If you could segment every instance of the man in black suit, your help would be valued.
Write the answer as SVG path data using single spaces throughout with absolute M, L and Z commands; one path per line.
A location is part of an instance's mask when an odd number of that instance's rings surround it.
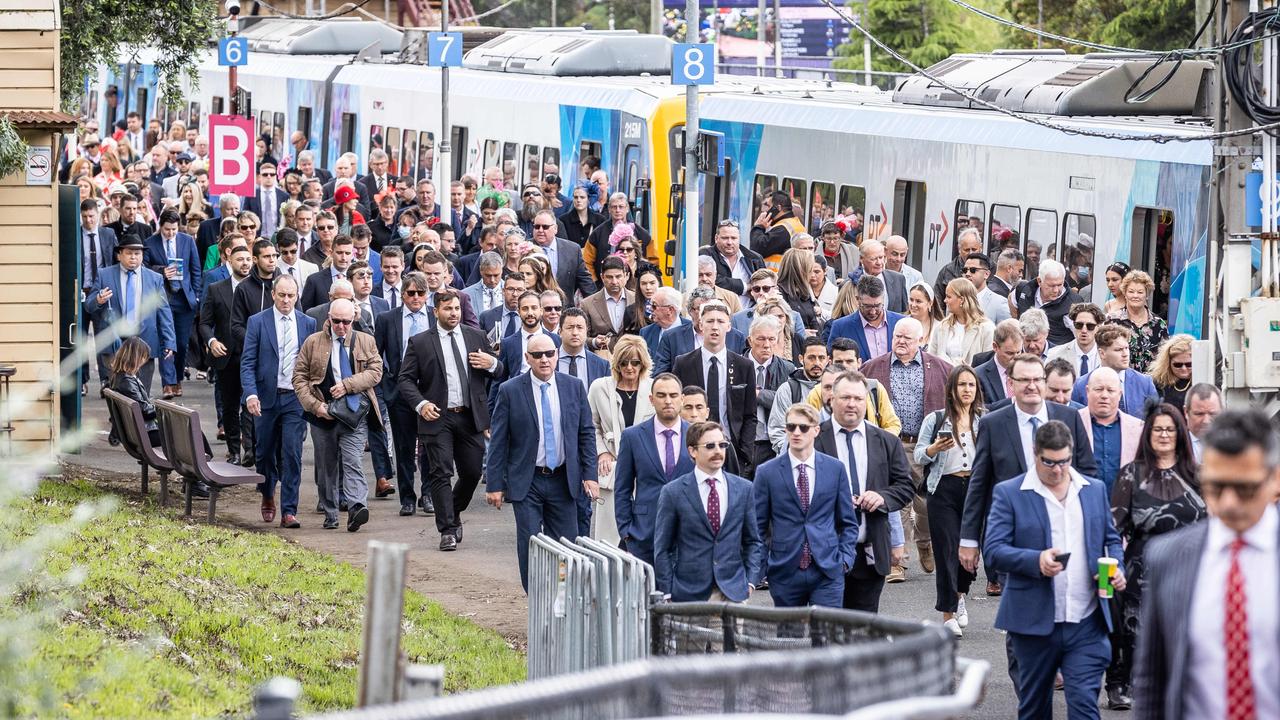
M 679 377 L 683 385 L 695 385 L 706 390 L 709 419 L 723 425 L 740 461 L 741 476 L 751 478 L 756 438 L 756 396 L 753 362 L 740 355 L 729 351 L 725 344 L 730 327 L 730 313 L 728 307 L 715 299 L 702 305 L 700 312 L 703 342 L 702 347 L 676 358 L 671 371 Z
M 308 277 L 303 290 L 299 306 L 305 311 L 328 301 L 328 290 L 336 279 L 345 279 L 347 270 L 354 258 L 354 250 L 351 238 L 344 236 L 338 236 L 333 241 L 331 251 L 331 258 L 332 262 L 329 268 L 317 272 Z
M 141 222 L 138 216 L 139 199 L 131 194 L 125 194 L 120 201 L 119 207 L 120 213 L 120 218 L 114 222 L 104 226 L 112 231 L 117 239 L 131 234 L 144 239 L 150 236 L 154 231 L 148 224 Z M 111 264 L 114 254 L 109 252 L 106 263 Z M 206 250 L 208 246 L 204 246 Z
M 223 426 L 228 454 L 226 462 L 239 463 L 241 459 L 241 393 L 240 368 L 243 339 L 237 343 L 231 326 L 235 288 L 247 278 L 254 267 L 252 254 L 246 245 L 240 244 L 231 249 L 228 265 L 232 276 L 209 286 L 201 303 L 197 336 L 216 375 L 216 388 L 223 407 Z M 243 436 L 246 455 L 253 458 L 252 425 L 248 425 L 248 433 Z
M 503 280 L 502 296 L 503 303 L 479 315 L 479 323 L 480 329 L 488 334 L 495 345 L 503 338 L 518 332 L 521 322 L 518 312 L 518 300 L 527 290 L 527 283 L 522 275 L 513 275 Z M 494 330 L 495 325 L 499 328 L 496 332 L 496 338 Z
M 1045 401 L 1045 373 L 1043 359 L 1029 354 L 1015 356 L 1009 368 L 1009 379 L 1014 392 L 1013 402 L 984 416 L 975 451 L 975 457 L 963 511 L 959 554 L 962 565 L 971 572 L 976 572 L 979 556 L 979 543 L 983 538 L 994 485 L 1022 475 L 1035 467 L 1032 440 L 1035 430 L 1050 420 L 1062 421 L 1074 435 L 1072 467 L 1086 477 L 1096 477 L 1097 469 L 1088 434 L 1077 411 L 1062 405 Z M 988 572 L 988 594 L 997 595 L 1001 592 L 999 580 Z
M 219 215 L 202 221 L 198 228 L 196 237 L 197 247 L 200 256 L 204 257 L 209 248 L 217 244 L 221 235 L 221 224 L 225 219 L 236 217 L 240 211 L 240 197 L 232 193 L 224 193 L 219 196 Z M 122 221 L 125 216 L 122 203 Z
M 749 328 L 747 358 L 752 362 L 756 393 L 756 428 L 754 465 L 758 466 L 776 456 L 767 433 L 770 415 L 773 409 L 777 388 L 787 381 L 796 368 L 792 363 L 776 355 L 779 342 L 783 336 L 781 324 L 774 317 L 762 316 L 754 319 Z
M 351 181 L 359 196 L 359 205 L 368 208 L 372 206 L 372 196 L 365 184 L 357 182 L 357 170 L 358 156 L 354 153 L 348 152 L 341 155 L 334 163 L 334 173 L 332 178 L 324 183 L 322 193 L 326 203 L 325 207 L 331 206 L 338 181 L 346 179 Z
M 441 551 L 455 550 L 463 535 L 461 514 L 468 506 L 479 482 L 485 451 L 484 435 L 490 426 L 485 383 L 501 371 L 501 362 L 488 350 L 485 335 L 476 328 L 461 325 L 461 304 L 458 292 L 446 289 L 435 293 L 436 326 L 434 331 L 419 334 L 410 340 L 399 377 L 399 390 L 402 402 L 418 414 L 418 431 L 427 447 L 430 471 L 430 488 L 436 510 L 436 526 L 441 535 Z M 449 489 L 455 466 L 459 477 L 456 487 Z
M 390 190 L 393 195 L 395 190 L 395 178 L 388 175 L 389 157 L 385 151 L 379 148 L 375 148 L 370 152 L 368 161 L 369 173 L 359 179 L 356 184 L 364 189 L 360 197 L 370 199 L 363 204 L 370 208 L 377 208 L 381 198 Z
M 430 319 L 426 308 L 427 282 L 420 272 L 408 272 L 401 279 L 401 305 L 380 315 L 376 320 L 374 334 L 377 347 L 383 358 L 385 372 L 380 386 L 387 405 L 394 447 L 401 516 L 413 516 L 416 512 L 419 497 L 429 502 L 428 469 L 426 450 L 418 451 L 418 423 L 414 407 L 403 402 L 398 381 L 403 359 L 408 352 L 409 340 L 430 328 Z M 421 495 L 417 493 L 419 469 L 421 473 Z
M 543 210 L 533 217 L 533 232 L 532 241 L 541 248 L 553 265 L 554 273 L 560 288 L 566 296 L 568 305 L 576 305 L 573 296 L 576 289 L 584 298 L 596 293 L 596 286 L 583 260 L 581 248 L 571 241 L 556 237 L 557 221 L 552 210 Z
M 254 213 L 260 218 L 260 224 L 258 230 L 260 236 L 269 239 L 273 237 L 276 229 L 280 226 L 280 208 L 289 198 L 288 194 L 277 185 L 277 167 L 272 161 L 264 161 L 258 167 L 258 183 L 253 196 L 246 197 L 242 204 L 243 209 Z
M 329 171 L 315 166 L 315 154 L 310 150 L 303 150 L 298 153 L 295 166 L 302 174 L 304 179 L 309 179 L 314 178 L 319 180 L 322 185 L 330 181 L 333 176 Z
M 868 391 L 866 378 L 855 370 L 838 375 L 832 387 L 831 419 L 822 424 L 815 445 L 817 451 L 838 459 L 845 468 L 851 484 L 854 507 L 859 514 L 858 529 L 854 563 L 845 576 L 843 608 L 877 613 L 886 577 L 895 563 L 890 535 L 890 515 L 910 505 L 916 493 L 909 464 L 902 444 L 896 436 L 865 421 Z
M 747 286 L 751 284 L 751 278 L 754 272 L 764 267 L 763 258 L 751 249 L 740 244 L 740 231 L 735 220 L 723 220 L 717 227 L 714 245 L 702 248 L 700 254 L 711 257 L 715 263 L 716 269 L 715 285 L 725 289 L 745 299 L 748 297 Z
M 1019 322 L 1015 319 L 1006 319 L 997 324 L 994 332 L 991 358 L 975 365 L 975 371 L 985 403 L 988 408 L 1007 398 L 1006 386 L 1011 364 L 1015 358 L 1023 352 L 1024 342 Z

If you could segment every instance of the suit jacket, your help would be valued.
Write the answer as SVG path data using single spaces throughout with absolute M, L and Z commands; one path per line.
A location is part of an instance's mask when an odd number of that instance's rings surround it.
M 326 325 L 319 332 L 313 333 L 303 342 L 296 359 L 293 376 L 293 386 L 303 410 L 312 415 L 319 415 L 319 410 L 328 404 L 321 388 L 329 371 L 333 339 Z M 383 374 L 382 360 L 372 335 L 352 329 L 347 335 L 343 344 L 347 352 L 351 353 L 352 376 L 340 381 L 348 394 L 363 393 L 371 404 L 370 411 L 381 425 L 380 409 L 375 390 Z
M 676 601 L 708 601 L 713 590 L 718 590 L 731 602 L 746 602 L 749 596 L 749 582 L 759 575 L 763 544 L 760 536 L 752 483 L 736 475 L 721 472 L 726 488 L 717 483 L 722 505 L 728 502 L 718 532 L 714 534 L 702 503 L 696 475 L 691 470 L 660 489 L 654 539 L 654 560 L 658 589 Z
M 1145 409 L 1148 398 L 1159 402 L 1160 396 L 1151 378 L 1147 375 L 1130 368 L 1124 374 L 1121 403 L 1120 408 L 1122 412 L 1136 416 L 1145 415 Z M 1087 406 L 1087 384 L 1092 371 L 1077 379 L 1073 388 L 1072 400 Z
M 504 323 L 504 314 L 508 311 L 504 303 L 501 303 L 487 311 L 482 312 L 478 317 L 479 326 L 482 331 L 489 333 L 493 329 L 496 324 Z M 517 315 L 516 322 L 516 327 L 519 328 L 520 322 Z
M 1135 459 L 1144 426 L 1143 421 L 1124 412 L 1119 413 L 1121 442 L 1121 453 L 1118 467 L 1122 467 L 1130 463 Z M 1078 410 L 1086 431 L 1090 449 L 1093 447 L 1092 418 L 1087 407 Z
M 358 203 L 366 208 L 377 207 L 371 203 L 372 196 L 367 185 L 357 179 L 353 179 L 354 188 L 357 192 L 358 196 Z M 325 199 L 324 206 L 326 209 L 332 207 L 337 178 L 331 178 L 322 186 L 323 196 Z M 371 216 L 362 211 L 361 214 L 368 217 Z
M 715 244 L 700 249 L 699 254 L 710 257 L 715 261 L 716 269 L 715 285 L 740 296 L 745 294 L 744 282 L 733 277 L 733 270 Z M 741 261 L 746 264 L 748 275 L 764 267 L 764 260 L 760 255 L 743 244 L 739 249 Z
M 111 227 L 100 226 L 95 230 L 97 249 L 97 262 L 99 271 L 106 267 L 116 263 L 115 250 L 117 243 L 117 234 Z M 92 284 L 92 276 L 80 278 L 80 287 L 86 287 Z M 81 242 L 85 241 L 83 229 L 80 234 Z M 85 250 L 85 260 L 89 260 L 89 253 Z
M 198 251 L 201 258 L 205 257 L 210 247 L 217 245 L 219 238 L 219 234 L 221 223 L 224 218 L 218 217 L 212 217 L 201 222 L 198 228 L 196 238 Z
M 117 220 L 104 226 L 101 226 L 111 230 L 117 242 L 126 235 L 132 234 L 140 239 L 144 239 L 152 234 L 154 230 L 149 224 L 139 221 L 137 221 L 127 226 L 121 220 Z M 110 255 L 107 259 L 109 264 L 114 261 L 114 255 Z M 205 223 L 210 221 L 202 221 L 201 228 Z M 197 243 L 199 248 L 199 236 L 197 236 Z M 204 250 L 202 247 L 201 251 L 203 254 Z
M 199 340 L 200 347 L 204 350 L 210 366 L 215 370 L 223 371 L 229 364 L 236 366 L 240 363 L 241 348 L 236 345 L 231 326 L 233 294 L 231 278 L 227 278 L 208 287 L 205 298 L 201 303 L 197 336 Z M 227 347 L 227 354 L 220 358 L 208 352 L 209 344 L 215 338 Z
M 480 326 L 476 313 L 471 302 L 470 296 L 464 293 L 459 293 L 461 310 L 461 320 L 459 324 L 478 329 Z M 428 301 L 429 305 L 428 310 L 430 327 L 434 329 L 436 322 L 432 308 L 435 306 L 429 304 L 435 299 L 429 296 Z M 385 304 L 385 300 L 381 301 Z
M 792 468 L 791 456 L 788 452 L 761 465 L 754 479 L 754 493 L 760 538 L 769 538 L 766 547 L 768 556 L 761 569 L 771 584 L 788 582 L 798 570 L 804 543 L 808 542 L 813 565 L 830 580 L 841 577 L 854 565 L 858 518 L 853 506 L 849 481 L 843 466 L 834 458 L 815 451 L 813 458 L 815 472 L 810 481 L 811 499 L 807 513 L 802 510 Z M 755 577 L 752 584 L 758 584 L 762 577 Z
M 635 301 L 635 293 L 624 289 L 624 305 L 621 323 L 617 329 L 613 327 L 608 310 L 605 290 L 601 290 L 583 298 L 579 306 L 587 316 L 588 326 L 588 336 L 593 337 L 604 335 L 620 336 L 626 325 L 628 311 Z
M 230 271 L 228 267 L 225 263 L 219 263 L 217 266 L 205 272 L 203 279 L 203 287 L 201 299 L 202 304 L 207 296 L 212 285 L 227 279 L 230 277 Z
M 582 249 L 571 241 L 561 238 L 556 238 L 556 262 L 555 275 L 558 285 L 567 298 L 568 304 L 572 305 L 574 292 L 576 289 L 584 298 L 596 292 L 596 285 L 583 260 Z
M 615 481 L 614 510 L 620 538 L 626 541 L 629 550 L 641 557 L 653 559 L 653 537 L 660 491 L 670 482 L 693 471 L 694 463 L 687 450 L 685 441 L 688 423 L 683 420 L 679 421 L 679 435 L 674 438 L 675 464 L 671 478 L 665 474 L 665 449 L 657 446 L 654 435 L 655 418 L 651 417 L 624 430 L 619 444 L 614 473 Z
M 404 407 L 412 410 L 425 400 L 441 408 L 441 415 L 435 421 L 428 421 L 419 414 L 417 418 L 418 434 L 425 436 L 436 436 L 445 429 L 445 412 L 449 406 L 445 353 L 453 354 L 453 348 L 444 347 L 445 341 L 436 331 L 426 331 L 411 338 L 396 380 L 397 394 Z M 471 407 L 475 433 L 481 434 L 489 429 L 490 419 L 487 402 L 486 384 L 489 379 L 502 373 L 502 363 L 498 360 L 491 369 L 479 370 L 470 367 L 466 357 L 475 351 L 493 355 L 483 334 L 476 328 L 459 325 L 457 329 L 461 334 L 463 362 L 467 364 L 466 402 Z M 400 326 L 398 318 L 388 324 Z
M 1006 399 L 1005 385 L 1000 376 L 996 358 L 994 356 L 989 360 L 978 365 L 974 368 L 985 403 L 989 408 L 998 401 Z
M 663 334 L 658 344 L 658 351 L 654 358 L 654 366 L 651 374 L 655 377 L 663 372 L 672 371 L 675 360 L 680 356 L 695 350 L 695 333 L 691 322 L 685 322 Z M 726 345 L 730 351 L 739 354 L 744 354 L 746 345 L 746 337 L 731 328 L 726 337 Z
M 372 317 L 370 318 L 370 322 L 366 323 L 367 327 L 361 329 L 362 331 L 372 334 L 376 328 L 378 318 L 384 313 L 390 310 L 390 306 L 385 299 L 374 294 L 367 298 L 370 304 Z M 357 317 L 360 313 L 360 308 L 357 303 Z
M 181 309 L 196 310 L 202 293 L 203 269 L 203 259 L 199 256 L 194 239 L 185 233 L 178 232 L 174 240 L 178 257 L 184 260 L 185 265 L 182 281 L 165 281 L 166 288 L 169 292 L 170 303 L 178 302 L 186 305 L 177 305 Z M 161 236 L 157 233 L 144 240 L 144 264 L 163 277 L 165 268 L 169 263 L 168 255 Z
M 357 189 L 361 191 L 362 202 L 368 207 L 377 209 L 377 195 L 378 191 L 376 178 L 371 172 L 361 177 L 356 181 Z M 389 173 L 385 175 L 386 189 L 392 189 L 395 182 L 394 177 Z
M 332 268 L 321 268 L 321 270 L 308 277 L 299 296 L 298 305 L 305 311 L 329 301 L 329 291 L 334 280 Z
M 486 460 L 486 492 L 504 492 L 508 501 L 516 503 L 525 499 L 533 480 L 541 434 L 531 373 L 524 373 L 501 385 L 496 394 L 496 405 L 492 417 L 490 442 Z M 556 389 L 559 402 L 560 422 L 557 432 L 563 433 L 564 460 L 562 464 L 566 474 L 569 492 L 575 500 L 581 495 L 583 482 L 597 480 L 597 458 L 594 430 L 581 382 L 562 374 L 556 374 Z
M 176 351 L 175 333 L 171 308 L 166 298 L 164 277 L 144 267 L 138 267 L 142 302 L 138 309 L 139 328 L 136 335 L 148 344 L 152 359 L 161 359 L 165 350 Z M 105 339 L 111 326 L 124 317 L 123 299 L 126 276 L 124 269 L 119 264 L 106 267 L 100 271 L 98 283 L 93 284 L 83 300 L 82 311 L 89 319 L 96 337 Z M 108 344 L 104 342 L 96 348 L 99 355 L 112 354 L 120 347 L 121 340 L 117 339 Z M 106 304 L 98 304 L 98 293 L 105 288 L 112 290 L 112 295 Z M 142 313 L 150 302 L 156 306 L 148 312 Z M 122 337 L 129 337 L 120 328 Z
M 318 268 L 323 268 L 324 262 L 328 257 L 323 248 L 322 244 L 317 236 L 313 235 L 314 241 L 303 251 L 300 258 L 313 264 Z
M 754 309 L 745 309 L 731 315 L 731 328 L 741 333 L 745 336 L 749 335 L 750 326 L 754 319 Z M 800 313 L 794 310 L 791 311 L 793 324 L 792 332 L 793 336 L 803 336 L 805 329 Z
M 233 293 L 233 305 L 231 325 L 232 335 L 237 346 L 244 347 L 248 318 L 274 305 L 272 294 L 275 279 L 265 280 L 260 277 L 256 269 L 251 271 L 249 276 L 236 287 Z M 294 307 L 301 315 L 301 308 Z
M 991 568 L 1007 577 L 994 626 L 999 629 L 1027 635 L 1046 636 L 1054 632 L 1055 602 L 1053 579 L 1042 575 L 1039 566 L 1040 553 L 1053 546 L 1050 522 L 1043 497 L 1034 490 L 1021 487 L 1030 474 L 1024 474 L 997 484 L 988 520 L 984 552 Z M 1078 496 L 1083 516 L 1086 556 L 1074 559 L 1096 567 L 1096 558 L 1107 557 L 1117 558 L 1123 568 L 1123 547 L 1113 522 L 1108 494 L 1103 482 L 1085 477 Z M 1110 603 L 1100 599 L 1098 604 L 1111 628 Z M 1030 482 L 1039 483 L 1038 478 L 1031 477 Z
M 908 295 L 905 277 L 902 273 L 885 268 L 880 276 L 886 286 L 885 303 L 886 311 L 903 314 L 907 313 Z M 851 281 L 855 275 L 861 275 L 861 273 L 851 273 Z
M 945 407 L 946 382 L 952 366 L 942 358 L 930 354 L 922 350 L 920 355 L 924 370 L 923 413 L 926 414 Z M 861 368 L 862 374 L 879 382 L 887 393 L 891 387 L 890 377 L 891 363 L 896 357 L 890 352 L 865 362 Z
M 240 368 L 242 391 L 242 402 L 246 402 L 252 396 L 258 396 L 262 408 L 267 409 L 274 407 L 277 399 L 277 377 L 279 373 L 279 348 L 273 306 L 268 308 L 248 318 Z M 297 343 L 300 348 L 307 337 L 317 330 L 314 321 L 295 307 L 293 315 L 298 331 Z
M 949 358 L 948 362 L 969 364 L 981 353 L 990 352 L 994 336 L 994 323 L 988 319 L 978 323 L 971 323 L 965 330 L 959 355 Z M 931 337 L 927 338 L 928 350 L 932 354 L 945 357 L 945 351 L 951 335 L 951 327 L 944 322 L 939 322 L 934 324 Z
M 1138 637 L 1133 671 L 1134 719 L 1158 720 L 1187 717 L 1182 701 L 1187 681 L 1198 669 L 1189 665 L 1190 649 L 1190 631 L 1197 627 L 1204 627 L 1208 620 L 1198 623 L 1189 619 L 1211 521 L 1204 521 L 1153 537 L 1145 547 L 1143 576 L 1145 585 L 1142 597 L 1140 626 L 1142 630 Z M 1280 683 L 1280 678 L 1254 678 L 1255 683 Z M 1269 641 L 1280 645 L 1280 635 Z M 1280 589 L 1272 590 L 1273 598 Z
M 859 311 L 827 323 L 826 327 L 830 328 L 827 340 L 827 348 L 830 353 L 832 341 L 837 338 L 844 337 L 853 339 L 859 347 L 859 357 L 865 362 L 870 359 L 870 351 L 862 324 L 862 317 Z M 894 329 L 898 321 L 906 316 L 893 311 L 886 311 L 887 325 L 887 337 L 890 341 L 887 345 L 891 344 Z
M 726 352 L 725 369 L 725 397 L 721 397 L 731 442 L 734 446 L 740 462 L 740 474 L 750 476 L 753 467 L 757 420 L 754 369 L 752 361 L 730 350 Z M 670 370 L 679 377 L 682 385 L 694 385 L 706 389 L 706 383 L 701 348 L 679 356 Z
M 875 491 L 884 498 L 885 503 L 880 511 L 858 514 L 858 523 L 866 523 L 865 543 L 870 545 L 874 559 L 874 566 L 878 574 L 884 576 L 890 572 L 891 547 L 889 515 L 911 504 L 916 494 L 916 488 L 904 448 L 898 437 L 864 421 L 863 428 L 866 433 L 867 453 L 866 467 L 858 468 L 863 492 Z M 822 423 L 815 445 L 817 452 L 838 459 L 838 443 L 844 443 L 843 435 L 838 437 L 834 423 L 829 420 Z M 851 481 L 850 486 L 851 495 L 853 490 Z
M 650 323 L 639 330 L 639 335 L 646 343 L 651 358 L 656 361 L 659 348 L 659 342 L 663 335 L 663 329 L 657 323 Z M 678 322 L 672 326 L 673 330 L 679 326 L 690 324 L 689 320 L 681 317 Z M 656 366 L 652 374 L 656 376 L 658 373 Z
M 258 231 L 259 237 L 264 237 L 263 230 L 266 225 L 266 221 L 263 214 L 260 196 L 261 189 L 256 187 L 254 194 L 244 197 L 241 204 L 243 210 L 253 212 L 260 219 Z M 289 200 L 289 194 L 278 186 L 275 189 L 275 213 L 279 216 L 281 206 Z M 277 228 L 284 227 L 277 216 L 275 224 Z
M 312 319 L 315 323 L 317 328 L 323 328 L 328 320 L 328 314 L 331 303 L 325 302 L 306 311 L 306 315 Z M 364 322 L 357 313 L 353 324 L 353 328 L 358 331 L 373 335 L 375 329 Z
M 478 281 L 459 291 L 468 301 L 474 317 L 473 327 L 477 327 L 486 333 L 492 326 L 485 328 L 479 317 L 488 311 L 483 310 L 483 295 L 484 285 Z M 495 300 L 497 304 L 489 310 L 499 307 L 503 307 L 502 286 L 501 281 L 495 291 Z
M 591 386 L 602 378 L 611 377 L 611 368 L 610 363 L 595 353 L 584 347 L 582 353 L 586 363 L 587 382 L 586 387 L 590 401 Z M 647 416 L 652 414 L 651 404 L 648 398 L 650 393 L 646 384 L 643 391 L 643 401 L 637 395 L 637 417 L 641 417 L 639 411 L 642 406 L 649 408 Z M 557 360 L 557 371 L 568 374 L 565 357 L 565 351 L 561 347 L 561 352 Z M 641 377 L 641 384 L 648 382 L 648 377 Z M 616 456 L 615 450 L 609 450 L 613 452 Z
M 383 359 L 384 371 L 380 387 L 384 399 L 389 407 L 395 405 L 399 397 L 398 385 L 403 356 L 408 352 L 404 345 L 403 330 L 403 305 L 384 312 L 377 317 L 373 332 L 376 345 Z
M 1025 475 L 1028 471 L 1017 421 L 1017 405 L 1011 404 L 984 415 L 979 422 L 974 462 L 963 510 L 960 538 L 965 539 L 980 540 L 983 536 L 993 489 L 998 483 Z M 1089 443 L 1083 439 L 1088 433 L 1077 411 L 1054 402 L 1045 402 L 1048 419 L 1061 421 L 1070 428 L 1074 437 L 1072 467 L 1083 476 L 1090 477 L 1097 475 L 1097 466 Z

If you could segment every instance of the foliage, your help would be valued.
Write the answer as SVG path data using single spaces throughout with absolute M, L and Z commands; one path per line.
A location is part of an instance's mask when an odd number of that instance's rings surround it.
M 121 507 L 58 545 L 47 559 L 48 572 L 58 574 L 77 564 L 86 570 L 76 610 L 64 613 L 59 624 L 38 633 L 40 682 L 59 702 L 57 715 L 74 718 L 113 717 L 206 717 L 245 714 L 253 686 L 277 674 L 292 677 L 303 683 L 302 709 L 312 711 L 346 708 L 354 704 L 365 580 L 363 572 L 272 535 L 181 521 L 137 500 L 126 500 Z M 524 658 L 496 634 L 448 613 L 416 592 L 406 594 L 404 649 L 411 662 L 445 663 L 447 690 L 455 691 L 523 680 Z M 34 529 L 64 521 L 78 503 L 101 495 L 84 481 L 44 482 L 34 500 L 16 507 L 15 525 Z M 3 716 L 32 715 L 32 708 L 23 705 Z
M 917 65 L 927 67 L 966 48 L 968 37 L 961 27 L 962 17 L 956 6 L 946 0 L 869 0 L 865 28 L 883 42 Z M 851 41 L 841 46 L 838 50 L 843 57 L 836 61 L 836 66 L 849 69 L 861 69 L 862 35 L 853 29 Z M 872 52 L 872 66 L 876 71 L 911 72 L 910 68 L 898 62 L 874 46 Z M 854 1 L 851 6 L 860 12 L 861 3 Z
M 1161 50 L 1186 47 L 1195 31 L 1195 0 L 1044 0 L 1043 5 L 1043 30 L 1064 36 L 1106 44 L 1140 49 Z M 1039 8 L 1037 0 L 1006 0 L 1005 14 L 1011 19 L 1030 27 L 1037 27 Z M 1007 29 L 1007 43 L 1013 47 L 1036 47 L 1036 36 L 1017 29 Z M 1044 47 L 1062 47 L 1069 52 L 1084 52 L 1082 48 L 1045 40 Z
M 208 45 L 210 40 L 223 34 L 224 28 L 218 17 L 220 3 L 210 0 L 63 0 L 62 5 L 63 28 L 61 32 L 61 89 L 64 108 L 71 110 L 78 102 L 90 73 L 99 66 L 128 61 L 144 52 L 155 53 L 147 58 L 154 64 L 162 82 L 161 91 L 164 98 L 180 103 L 180 82 L 185 77 L 194 85 L 199 82 L 196 70 L 196 53 Z
M 18 133 L 7 116 L 0 115 L 0 178 L 22 171 L 26 166 L 28 146 Z
M 614 26 L 616 30 L 634 29 L 640 32 L 648 32 L 649 24 L 650 3 L 633 0 L 606 0 L 606 2 L 592 3 L 582 11 L 572 16 L 566 24 L 568 26 L 588 26 L 600 30 L 607 30 L 609 26 L 609 12 L 611 7 L 614 15 Z

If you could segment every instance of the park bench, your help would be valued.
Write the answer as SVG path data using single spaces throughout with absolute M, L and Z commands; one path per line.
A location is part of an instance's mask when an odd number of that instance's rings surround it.
M 185 515 L 190 516 L 192 512 L 193 490 L 195 482 L 203 482 L 209 487 L 208 512 L 207 518 L 210 523 L 214 521 L 217 503 L 221 490 L 238 485 L 263 483 L 265 479 L 253 470 L 239 465 L 210 459 L 204 452 L 204 442 L 198 413 L 194 410 L 168 401 L 155 400 L 166 456 L 172 460 L 175 470 L 186 479 L 185 500 Z
M 141 469 L 142 492 L 145 496 L 149 491 L 149 471 L 154 468 L 159 475 L 160 485 L 160 503 L 162 507 L 167 504 L 169 475 L 174 471 L 174 467 L 166 455 L 164 449 L 152 446 L 140 403 L 111 389 L 104 389 L 103 394 L 107 401 L 111 423 L 119 440 L 130 456 L 137 460 Z

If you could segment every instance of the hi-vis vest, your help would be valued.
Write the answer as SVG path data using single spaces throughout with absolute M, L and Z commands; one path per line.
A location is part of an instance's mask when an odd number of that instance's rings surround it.
M 794 237 L 798 233 L 806 232 L 804 225 L 799 219 L 793 216 L 782 219 L 774 223 L 770 230 L 776 227 L 782 226 L 788 229 L 790 237 Z M 765 266 L 777 273 L 779 270 L 782 254 L 777 254 L 765 258 Z

